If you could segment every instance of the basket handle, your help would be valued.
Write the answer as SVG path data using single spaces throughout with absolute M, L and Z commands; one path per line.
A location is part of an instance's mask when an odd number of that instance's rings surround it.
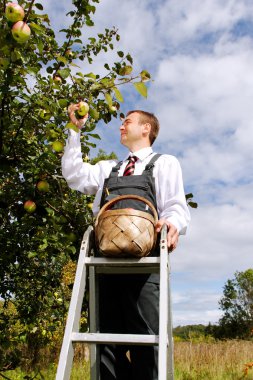
M 152 211 L 154 216 L 155 221 L 155 225 L 157 223 L 158 219 L 158 215 L 156 210 L 153 204 L 149 201 L 143 197 L 136 195 L 128 194 L 130 195 L 121 195 L 114 198 L 103 205 L 98 214 L 96 220 L 96 225 L 99 218 L 102 213 L 108 210 L 111 206 L 119 201 L 126 199 L 133 199 L 141 201 L 148 205 L 149 207 Z

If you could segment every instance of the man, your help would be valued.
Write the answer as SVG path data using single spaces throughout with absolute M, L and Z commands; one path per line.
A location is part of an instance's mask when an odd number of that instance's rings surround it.
M 120 127 L 121 143 L 130 150 L 126 158 L 121 164 L 113 160 L 101 161 L 94 165 L 83 162 L 80 143 L 80 134 L 70 130 L 69 136 L 62 159 L 62 172 L 70 187 L 87 194 L 96 194 L 93 209 L 94 215 L 98 213 L 99 209 L 107 200 L 104 183 L 115 195 L 122 194 L 138 194 L 152 201 L 158 213 L 159 218 L 156 228 L 158 234 L 165 222 L 168 228 L 167 238 L 169 250 L 174 250 L 177 246 L 179 234 L 184 234 L 190 219 L 189 211 L 186 203 L 180 165 L 175 157 L 168 155 L 156 155 L 151 147 L 159 132 L 159 122 L 153 114 L 139 110 L 129 111 Z M 146 334 L 158 334 L 159 308 L 159 277 L 155 274 L 133 274 L 125 275 L 103 275 L 99 280 L 99 307 L 100 331 L 111 333 Z M 154 380 L 158 379 L 157 358 L 157 347 L 114 345 L 103 345 L 101 349 L 101 380 Z M 69 115 L 72 122 L 79 128 L 83 127 L 89 115 L 80 120 L 76 120 L 75 113 L 80 105 L 70 105 L 69 110 Z M 159 255 L 158 250 L 154 250 L 150 255 Z M 130 352 L 130 358 L 125 354 Z

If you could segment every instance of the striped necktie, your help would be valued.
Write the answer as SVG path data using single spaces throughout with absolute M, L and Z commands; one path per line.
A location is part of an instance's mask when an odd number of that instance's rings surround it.
M 129 156 L 128 161 L 129 159 L 129 161 L 124 171 L 123 176 L 126 176 L 133 175 L 135 167 L 135 163 L 138 159 L 138 157 L 134 156 Z

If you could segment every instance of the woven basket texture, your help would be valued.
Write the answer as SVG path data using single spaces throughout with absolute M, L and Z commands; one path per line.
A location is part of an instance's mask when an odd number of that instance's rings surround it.
M 145 198 L 135 195 L 121 195 L 106 203 L 100 210 L 95 223 L 95 238 L 97 247 L 102 255 L 112 257 L 130 257 L 128 256 L 140 257 L 147 256 L 155 246 L 156 242 L 156 233 L 155 228 L 158 218 L 156 210 L 153 204 Z M 113 205 L 122 200 L 126 200 L 127 199 L 135 199 L 143 202 L 149 207 L 153 214 L 153 215 L 146 212 L 130 208 L 118 209 L 110 209 Z
M 125 209 L 118 210 L 112 210 L 106 211 L 100 216 L 95 230 L 97 243 L 100 251 L 104 256 L 119 257 L 133 256 L 138 257 L 147 256 L 155 245 L 156 237 L 154 225 L 155 225 L 155 219 L 148 213 L 141 211 Z

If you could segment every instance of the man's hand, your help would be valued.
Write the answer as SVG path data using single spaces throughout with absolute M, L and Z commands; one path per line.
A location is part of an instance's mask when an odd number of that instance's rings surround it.
M 177 246 L 178 242 L 179 234 L 176 228 L 173 224 L 169 222 L 165 219 L 159 219 L 156 225 L 156 231 L 158 234 L 161 230 L 164 224 L 168 225 L 167 226 L 168 233 L 167 234 L 167 244 L 169 251 L 173 251 Z
M 70 121 L 80 129 L 83 128 L 88 118 L 88 114 L 86 114 L 83 118 L 77 119 L 75 113 L 79 108 L 79 103 L 77 104 L 71 104 L 68 108 L 68 112 L 70 119 Z

